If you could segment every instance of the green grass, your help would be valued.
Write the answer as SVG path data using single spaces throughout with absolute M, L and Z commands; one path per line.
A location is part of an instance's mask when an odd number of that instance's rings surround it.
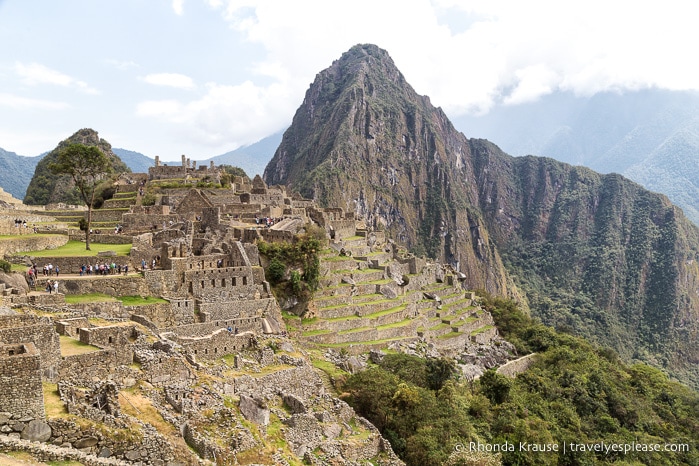
M 85 250 L 85 243 L 78 241 L 69 241 L 66 245 L 53 249 L 25 252 L 26 255 L 37 257 L 92 257 L 97 256 L 97 253 L 103 251 L 115 251 L 118 256 L 125 256 L 130 253 L 132 244 L 111 244 L 91 243 L 91 250 Z
M 493 328 L 493 325 L 487 325 L 483 327 L 482 327 L 471 332 L 471 335 L 474 336 L 485 332 Z
M 403 304 L 398 306 L 394 307 L 381 311 L 363 316 L 365 318 L 369 319 L 373 319 L 397 312 L 400 312 L 407 308 L 407 304 Z
M 302 336 L 305 337 L 320 335 L 332 333 L 332 331 L 331 330 L 323 329 L 317 329 L 319 330 L 315 330 L 307 331 L 302 333 Z
M 386 330 L 386 329 L 402 327 L 410 325 L 410 324 L 412 320 L 413 319 L 407 318 L 401 321 L 389 324 L 381 325 L 376 327 L 377 330 Z
M 405 337 L 397 337 L 393 338 L 390 338 L 375 340 L 359 342 L 347 342 L 343 343 L 323 344 L 319 344 L 318 347 L 331 348 L 340 348 L 352 346 L 367 345 L 365 346 L 373 345 L 377 345 L 388 344 L 388 343 L 405 339 Z
M 116 302 L 117 300 L 112 296 L 102 293 L 92 293 L 88 294 L 82 294 L 78 295 L 72 294 L 65 295 L 65 300 L 66 304 L 82 304 L 86 303 L 107 302 Z
M 155 304 L 166 304 L 170 301 L 157 297 L 149 296 L 145 297 L 137 296 L 123 296 L 116 298 L 120 301 L 126 306 L 135 306 Z

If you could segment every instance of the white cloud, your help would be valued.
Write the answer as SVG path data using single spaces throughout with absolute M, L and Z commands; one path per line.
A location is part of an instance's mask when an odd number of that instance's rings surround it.
M 117 69 L 123 71 L 137 67 L 139 65 L 133 61 L 127 60 L 105 59 L 104 63 Z
M 699 69 L 688 56 L 691 45 L 699 42 L 699 30 L 694 24 L 693 6 L 679 0 L 644 2 L 590 0 L 576 3 L 547 0 L 524 2 L 520 0 L 415 0 L 402 9 L 389 1 L 357 0 L 350 5 L 318 0 L 299 0 L 292 2 L 272 2 L 260 0 L 207 0 L 210 6 L 219 10 L 223 18 L 251 43 L 261 45 L 266 52 L 253 69 L 259 72 L 273 70 L 275 76 L 290 76 L 279 81 L 289 87 L 289 95 L 295 98 L 303 92 L 314 75 L 356 43 L 374 43 L 387 50 L 407 79 L 420 93 L 429 95 L 435 104 L 454 114 L 485 111 L 499 103 L 514 104 L 533 100 L 559 89 L 588 95 L 606 89 L 635 89 L 653 86 L 675 89 L 699 89 Z M 342 22 L 328 20 L 342 17 Z
M 183 8 L 184 0 L 172 0 L 172 7 L 176 15 L 182 16 L 183 14 Z
M 48 84 L 75 88 L 89 94 L 99 94 L 98 90 L 91 87 L 83 81 L 78 80 L 60 72 L 49 68 L 43 65 L 36 63 L 25 64 L 17 62 L 14 67 L 16 72 L 25 84 L 32 86 L 44 84 Z
M 207 84 L 207 92 L 201 98 L 185 103 L 172 100 L 146 101 L 138 104 L 136 114 L 141 117 L 156 118 L 171 123 L 177 128 L 176 133 L 183 140 L 212 147 L 233 145 L 238 146 L 253 142 L 283 128 L 287 125 L 297 103 L 291 105 L 284 86 L 277 84 L 272 84 L 266 87 L 257 86 L 249 80 L 241 84 L 233 86 L 211 83 Z
M 63 102 L 26 98 L 6 93 L 0 93 L 0 106 L 9 107 L 15 109 L 44 110 L 58 110 L 70 107 L 67 103 Z
M 156 74 L 150 74 L 144 77 L 144 81 L 150 84 L 184 89 L 191 89 L 195 87 L 193 80 L 189 77 L 185 75 L 174 73 L 160 73 Z

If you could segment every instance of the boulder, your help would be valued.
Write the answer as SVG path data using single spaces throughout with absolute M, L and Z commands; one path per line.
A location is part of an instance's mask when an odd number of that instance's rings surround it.
M 39 420 L 31 420 L 21 432 L 21 438 L 32 441 L 41 442 L 45 442 L 49 440 L 51 436 L 52 432 L 51 428 L 46 422 Z
M 265 404 L 261 401 L 245 395 L 241 395 L 239 406 L 241 412 L 246 419 L 259 425 L 268 425 L 269 423 L 270 411 Z

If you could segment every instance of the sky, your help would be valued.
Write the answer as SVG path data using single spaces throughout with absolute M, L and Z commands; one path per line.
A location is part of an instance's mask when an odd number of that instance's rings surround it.
M 691 44 L 699 44 L 699 29 L 695 24 L 699 7 L 685 0 L 645 1 L 431 0 L 292 0 L 0 0 L 0 148 L 31 157 L 50 150 L 80 128 L 93 128 L 114 147 L 124 148 L 166 160 L 178 160 L 183 153 L 193 160 L 203 160 L 252 143 L 288 127 L 314 77 L 355 44 L 372 43 L 388 51 L 398 68 L 419 94 L 427 95 L 452 118 L 464 115 L 483 115 L 495 108 L 531 102 L 551 93 L 566 91 L 582 96 L 612 90 L 618 92 L 652 87 L 680 90 L 699 89 L 699 66 Z

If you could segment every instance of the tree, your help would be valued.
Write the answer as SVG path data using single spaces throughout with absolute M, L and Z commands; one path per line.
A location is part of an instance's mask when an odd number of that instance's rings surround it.
M 58 153 L 57 161 L 48 165 L 52 173 L 69 175 L 73 181 L 88 209 L 87 216 L 87 223 L 85 231 L 86 239 L 86 250 L 90 250 L 91 215 L 95 200 L 96 189 L 100 181 L 113 171 L 112 164 L 108 157 L 97 147 L 74 143 L 67 146 Z

